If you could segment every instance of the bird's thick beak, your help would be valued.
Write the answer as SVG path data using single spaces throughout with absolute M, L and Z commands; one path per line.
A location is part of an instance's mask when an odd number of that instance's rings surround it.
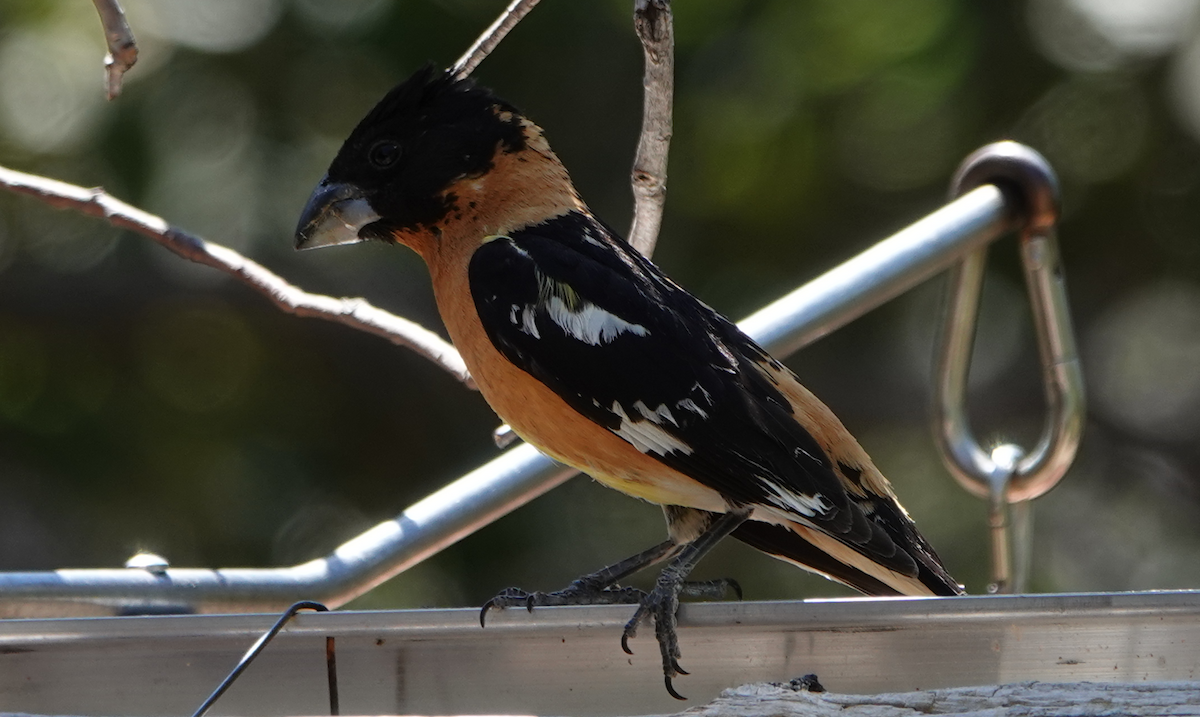
M 361 189 L 349 183 L 332 182 L 325 176 L 317 186 L 304 208 L 297 227 L 295 238 L 296 250 L 355 243 L 365 240 L 359 234 L 360 230 L 381 218 L 371 207 Z

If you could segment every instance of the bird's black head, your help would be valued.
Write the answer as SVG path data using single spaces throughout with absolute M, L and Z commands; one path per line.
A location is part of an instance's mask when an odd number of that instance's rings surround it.
M 520 113 L 486 89 L 427 65 L 389 92 L 360 122 L 344 143 L 305 208 L 296 233 L 296 246 L 302 248 L 348 243 L 365 239 L 390 239 L 395 232 L 430 227 L 443 218 L 454 206 L 454 197 L 445 191 L 457 180 L 487 173 L 498 150 L 514 152 L 525 148 Z

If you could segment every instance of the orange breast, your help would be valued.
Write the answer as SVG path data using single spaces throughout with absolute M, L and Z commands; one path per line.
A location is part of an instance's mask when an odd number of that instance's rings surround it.
M 461 353 L 482 394 L 496 413 L 522 438 L 557 460 L 577 468 L 610 487 L 657 504 L 680 505 L 722 513 L 727 506 L 718 493 L 642 453 L 629 443 L 578 413 L 546 386 L 507 360 L 492 344 L 482 327 L 470 296 L 464 267 L 457 280 L 443 275 L 435 281 L 435 292 L 441 313 L 452 340 Z
M 723 512 L 728 508 L 719 493 L 666 466 L 575 411 L 547 387 L 505 359 L 487 337 L 475 309 L 467 277 L 470 258 L 484 239 L 575 210 L 587 210 L 573 188 L 567 174 L 535 126 L 526 122 L 527 149 L 516 153 L 497 152 L 492 170 L 482 176 L 462 178 L 447 189 L 458 206 L 434 231 L 421 229 L 397 234 L 395 239 L 420 253 L 429 267 L 438 307 L 452 340 L 460 352 L 482 394 L 494 410 L 521 437 L 555 459 L 572 466 L 611 487 L 652 502 Z

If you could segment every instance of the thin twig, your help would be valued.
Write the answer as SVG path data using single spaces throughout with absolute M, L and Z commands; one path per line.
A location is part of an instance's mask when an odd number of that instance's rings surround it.
M 323 318 L 380 336 L 409 349 L 430 360 L 470 387 L 474 387 L 466 367 L 456 349 L 435 334 L 412 322 L 377 308 L 360 298 L 338 298 L 306 292 L 290 284 L 261 265 L 224 246 L 212 243 L 170 225 L 163 219 L 118 200 L 100 188 L 89 189 L 0 167 L 0 188 L 34 197 L 56 208 L 67 209 L 104 219 L 113 226 L 134 231 L 150 238 L 182 257 L 227 273 L 265 295 L 280 309 L 298 316 Z
M 672 111 L 674 76 L 674 54 L 673 21 L 669 0 L 636 0 L 634 16 L 635 29 L 643 46 L 645 63 L 644 76 L 644 98 L 642 130 L 631 175 L 631 181 L 635 202 L 634 216 L 629 235 L 630 244 L 648 258 L 653 252 L 660 229 L 666 193 L 668 151 L 672 134 Z
M 117 0 L 93 0 L 100 18 L 105 33 L 108 49 L 105 59 L 107 96 L 110 101 L 120 95 L 123 74 L 134 66 L 138 58 L 138 49 L 131 29 Z
M 518 23 L 537 5 L 539 0 L 513 0 L 502 14 L 480 36 L 449 70 L 457 77 L 464 78 L 471 74 L 477 67 Z

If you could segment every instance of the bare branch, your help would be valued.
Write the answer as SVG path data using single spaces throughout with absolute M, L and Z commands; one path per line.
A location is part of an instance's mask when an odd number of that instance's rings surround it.
M 120 95 L 123 74 L 134 66 L 138 58 L 138 49 L 131 29 L 117 0 L 93 0 L 103 26 L 109 51 L 105 58 L 107 96 L 110 101 Z
M 457 78 L 464 78 L 471 74 L 477 67 L 518 23 L 537 5 L 539 0 L 513 0 L 503 13 L 484 32 L 467 51 L 450 69 Z
M 227 273 L 263 294 L 282 310 L 299 316 L 323 318 L 380 336 L 414 351 L 433 362 L 470 387 L 474 388 L 470 375 L 456 349 L 435 334 L 412 322 L 377 308 L 360 298 L 338 298 L 306 292 L 288 283 L 268 269 L 228 248 L 207 241 L 170 225 L 163 219 L 116 199 L 100 188 L 89 189 L 0 167 L 0 188 L 36 198 L 51 206 L 105 219 L 111 225 L 147 236 L 182 257 Z
M 631 184 L 635 200 L 634 216 L 629 235 L 630 244 L 648 258 L 653 252 L 660 229 L 666 192 L 668 150 L 672 134 L 672 111 L 674 76 L 674 54 L 673 21 L 669 0 L 635 0 L 634 24 L 643 46 L 645 63 L 644 78 L 644 98 L 642 130 L 631 175 Z

